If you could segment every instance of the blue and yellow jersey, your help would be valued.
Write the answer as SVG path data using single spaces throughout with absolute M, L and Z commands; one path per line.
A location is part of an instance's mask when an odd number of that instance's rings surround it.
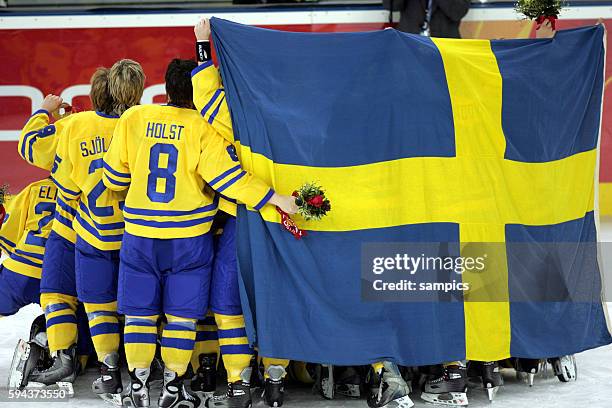
M 0 229 L 0 249 L 10 257 L 4 261 L 3 266 L 16 273 L 35 278 L 40 279 L 46 242 L 51 230 L 51 223 L 54 218 L 57 189 L 50 179 L 45 179 L 30 184 L 18 194 L 10 199 L 7 204 L 5 220 Z
M 230 114 L 220 76 L 217 68 L 213 65 L 212 61 L 208 61 L 195 68 L 192 72 L 192 79 L 194 104 L 205 120 L 222 136 L 230 143 L 235 142 Z M 236 201 L 222 195 L 221 194 L 219 204 L 219 209 L 229 214 L 236 216 L 237 211 L 236 206 Z
M 118 116 L 111 116 L 98 112 L 89 111 L 74 114 L 70 123 L 65 127 L 57 149 L 57 164 L 51 174 L 59 190 L 60 200 L 64 199 L 79 201 L 74 228 L 79 237 L 98 249 L 107 251 L 120 249 L 124 227 L 122 208 L 124 194 L 107 189 L 103 182 L 103 157 L 111 142 Z
M 171 106 L 143 105 L 130 108 L 119 119 L 110 147 L 104 158 L 104 183 L 108 188 L 118 191 L 129 189 L 124 205 L 125 230 L 132 235 L 153 238 L 183 238 L 196 236 L 208 232 L 218 207 L 218 200 L 205 183 L 217 191 L 231 198 L 237 199 L 256 209 L 262 208 L 274 194 L 273 190 L 262 181 L 242 169 L 233 145 L 220 136 L 195 110 Z
M 21 133 L 18 145 L 18 151 L 21 157 L 29 163 L 35 166 L 49 171 L 53 170 L 57 162 L 56 157 L 56 153 L 58 144 L 64 129 L 72 119 L 74 115 L 67 116 L 50 125 L 50 117 L 48 112 L 44 110 L 38 110 L 28 120 Z M 74 243 L 76 240 L 76 234 L 72 226 L 74 218 L 76 214 L 77 202 L 63 199 L 58 196 L 58 200 L 55 213 L 55 219 L 51 229 L 64 238 Z

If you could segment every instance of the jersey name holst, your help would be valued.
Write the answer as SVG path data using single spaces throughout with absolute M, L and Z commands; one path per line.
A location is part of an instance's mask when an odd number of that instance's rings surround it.
M 148 122 L 145 137 L 150 138 L 162 139 L 175 140 L 181 140 L 182 130 L 184 129 L 184 125 L 171 124 L 152 122 Z
M 89 142 L 84 141 L 79 144 L 82 156 L 82 157 L 86 157 L 98 154 L 105 153 L 108 149 L 106 142 L 104 138 L 100 136 L 96 136 L 94 139 L 90 139 Z

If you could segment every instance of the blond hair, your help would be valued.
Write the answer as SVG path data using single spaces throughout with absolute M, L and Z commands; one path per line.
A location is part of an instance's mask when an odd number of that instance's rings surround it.
M 92 76 L 90 82 L 91 86 L 90 97 L 94 110 L 102 112 L 106 114 L 113 114 L 113 99 L 109 87 L 109 69 L 104 67 L 98 67 Z
M 144 71 L 139 63 L 129 59 L 123 59 L 118 61 L 111 67 L 109 75 L 109 86 L 110 92 L 114 100 L 113 109 L 115 114 L 120 115 L 132 106 L 137 105 L 141 99 L 144 87 L 145 77 Z

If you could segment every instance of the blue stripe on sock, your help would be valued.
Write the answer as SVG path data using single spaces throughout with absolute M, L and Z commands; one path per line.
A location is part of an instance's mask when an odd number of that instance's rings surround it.
M 245 354 L 250 355 L 254 354 L 252 349 L 249 345 L 243 344 L 245 345 L 221 345 L 220 348 L 221 354 Z
M 119 333 L 119 324 L 117 323 L 101 323 L 89 328 L 92 337 L 95 336 L 99 335 Z
M 76 317 L 73 315 L 60 315 L 62 316 L 57 316 L 49 319 L 46 321 L 46 325 L 47 329 L 55 325 L 65 323 L 71 323 L 76 324 L 77 322 Z
M 245 337 L 247 336 L 246 329 L 244 328 L 234 328 L 236 329 L 223 330 L 219 329 L 219 338 L 232 338 Z
M 124 343 L 127 344 L 141 343 L 144 344 L 156 344 L 158 338 L 157 334 L 151 333 L 124 333 Z
M 162 347 L 178 349 L 185 350 L 193 350 L 195 341 L 190 339 L 184 339 L 174 338 L 162 337 L 161 343 Z

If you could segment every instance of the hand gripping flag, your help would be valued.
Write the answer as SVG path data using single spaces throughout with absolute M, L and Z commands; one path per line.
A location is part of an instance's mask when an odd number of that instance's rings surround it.
M 543 358 L 574 353 L 612 342 L 602 305 L 602 281 L 597 259 L 596 170 L 601 113 L 605 52 L 603 26 L 558 32 L 553 40 L 462 40 L 426 38 L 390 30 L 374 32 L 321 34 L 277 32 L 213 19 L 212 30 L 242 165 L 287 195 L 309 180 L 321 185 L 335 208 L 319 221 L 294 220 L 310 234 L 298 241 L 280 227 L 280 216 L 271 205 L 261 214 L 241 206 L 238 213 L 238 251 L 243 303 L 250 339 L 264 356 L 348 365 L 390 360 L 409 366 L 465 359 L 488 361 L 511 357 Z M 455 258 L 481 254 L 486 260 L 485 271 L 403 275 L 397 271 L 373 276 L 369 250 L 397 244 L 438 243 L 437 252 Z M 473 289 L 433 300 L 411 292 L 370 295 L 374 280 L 392 280 L 400 276 L 424 280 L 433 278 L 450 285 L 466 284 Z

